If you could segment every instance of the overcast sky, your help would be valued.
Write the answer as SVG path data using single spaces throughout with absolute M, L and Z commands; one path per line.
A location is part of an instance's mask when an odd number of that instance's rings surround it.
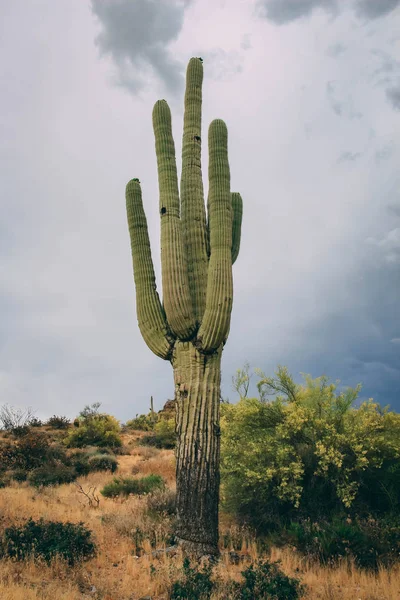
M 1 146 L 0 289 L 0 402 L 33 407 L 41 418 L 60 413 L 72 417 L 87 403 L 96 402 L 123 421 L 148 409 L 151 394 L 158 410 L 173 393 L 171 365 L 153 356 L 138 331 L 124 192 L 126 181 L 137 176 L 141 180 L 157 274 L 160 282 L 158 189 L 151 115 L 154 101 L 165 97 L 171 106 L 177 154 L 181 149 L 184 73 L 190 56 L 204 58 L 203 139 L 212 118 L 223 118 L 228 126 L 232 190 L 241 192 L 244 202 L 242 249 L 234 270 L 235 292 L 231 331 L 223 356 L 223 396 L 235 400 L 230 378 L 246 361 L 270 375 L 279 363 L 287 366 L 299 382 L 301 372 L 340 379 L 343 386 L 363 384 L 361 395 L 400 410 L 400 0 L 56 0 L 14 0 L 0 3 L 0 142 Z M 207 189 L 207 147 L 203 145 L 203 169 Z

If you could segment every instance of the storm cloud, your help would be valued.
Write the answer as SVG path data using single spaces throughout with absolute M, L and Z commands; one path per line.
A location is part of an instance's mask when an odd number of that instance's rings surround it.
M 183 65 L 174 58 L 173 54 L 167 46 L 178 37 L 183 25 L 184 12 L 190 3 L 177 0 L 144 0 L 132 2 L 131 0 L 92 0 L 92 11 L 101 24 L 101 31 L 96 38 L 96 42 L 102 54 L 110 54 L 118 69 L 117 82 L 131 91 L 136 92 L 146 84 L 146 78 L 152 70 L 156 77 L 160 78 L 168 90 L 174 93 L 181 89 L 183 84 Z
M 259 0 L 258 4 L 261 15 L 278 25 L 282 25 L 299 19 L 308 17 L 318 10 L 326 11 L 332 15 L 336 15 L 342 10 L 351 7 L 359 18 L 371 20 L 379 18 L 384 16 L 395 10 L 400 4 L 400 0 L 355 0 L 347 2 L 340 0 Z

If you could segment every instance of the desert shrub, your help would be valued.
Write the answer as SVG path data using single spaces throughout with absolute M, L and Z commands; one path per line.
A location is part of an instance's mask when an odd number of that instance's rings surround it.
M 316 520 L 346 511 L 354 514 L 388 510 L 398 511 L 400 507 L 400 415 L 386 410 L 369 400 L 356 407 L 352 407 L 360 387 L 336 394 L 336 385 L 330 384 L 325 376 L 313 380 L 306 375 L 304 385 L 295 384 L 285 368 L 279 367 L 276 378 L 263 377 L 259 385 L 261 399 L 243 399 L 234 405 L 225 404 L 221 405 L 223 499 L 225 507 L 262 532 L 270 531 L 290 521 L 309 516 Z M 282 394 L 267 402 L 264 396 L 277 390 Z
M 258 561 L 255 565 L 251 564 L 248 568 L 241 572 L 244 581 L 240 583 L 234 582 L 229 587 L 229 598 L 237 600 L 296 600 L 300 598 L 304 595 L 304 588 L 298 579 L 289 577 L 283 573 L 279 566 L 279 562 L 272 563 L 267 560 L 262 561 Z
M 83 451 L 79 451 L 70 456 L 71 464 L 75 470 L 78 476 L 85 476 L 89 474 L 91 470 L 89 463 L 89 456 L 90 456 L 87 452 Z
M 16 469 L 18 470 L 13 471 L 11 475 L 12 479 L 15 481 L 19 482 L 23 482 L 27 480 L 28 474 L 25 470 L 21 469 Z
M 36 521 L 30 519 L 22 526 L 13 526 L 5 529 L 1 547 L 2 555 L 19 560 L 24 560 L 32 557 L 43 559 L 49 563 L 56 555 L 62 558 L 72 565 L 79 561 L 88 559 L 94 556 L 96 549 L 95 545 L 91 538 L 91 531 L 82 523 L 76 524 L 40 520 Z
M 163 489 L 159 489 L 155 491 L 148 495 L 146 499 L 147 503 L 147 509 L 150 515 L 159 516 L 163 516 L 165 515 L 172 516 L 175 514 L 176 506 L 176 492 L 173 491 L 167 488 Z
M 17 439 L 14 443 L 7 443 L 0 447 L 0 462 L 3 469 L 19 469 L 30 470 L 43 464 L 46 460 L 49 447 L 49 441 L 47 435 L 41 432 L 29 431 L 27 435 Z
M 54 415 L 48 419 L 46 424 L 54 429 L 67 429 L 70 425 L 70 420 L 65 416 L 60 416 Z
M 212 574 L 212 565 L 209 563 L 204 564 L 200 570 L 198 566 L 192 567 L 190 564 L 190 560 L 186 557 L 183 562 L 183 568 L 182 577 L 180 580 L 173 583 L 169 596 L 170 600 L 210 600 L 215 585 L 211 578 Z
M 390 566 L 399 560 L 400 552 L 400 518 L 396 516 L 378 520 L 373 519 L 357 520 L 335 518 L 331 521 L 322 521 L 315 523 L 309 520 L 293 523 L 288 527 L 289 541 L 310 558 L 326 564 L 333 564 L 345 558 L 351 557 L 360 568 L 377 570 L 380 565 Z
M 33 412 L 31 408 L 24 409 L 11 406 L 7 404 L 5 404 L 0 407 L 0 424 L 4 430 L 11 431 L 20 427 L 29 426 L 30 421 L 33 417 Z
M 30 431 L 30 425 L 22 425 L 20 426 L 14 427 L 11 431 L 14 437 L 17 438 L 21 438 L 27 435 Z
M 110 447 L 122 447 L 122 441 L 120 435 L 120 426 L 118 421 L 110 415 L 102 414 L 96 414 L 82 419 L 79 426 L 71 430 L 66 438 L 65 442 L 68 447 L 72 447 L 81 448 L 87 446 Z
M 138 446 L 132 450 L 132 455 L 139 456 L 141 457 L 143 461 L 146 461 L 157 456 L 160 452 L 160 450 L 154 447 L 150 446 L 144 446 L 140 445 Z
M 89 467 L 91 471 L 105 471 L 109 470 L 113 473 L 117 470 L 118 466 L 118 462 L 116 458 L 108 454 L 96 454 L 89 457 L 88 462 Z
M 156 489 L 164 489 L 165 483 L 162 477 L 158 475 L 151 474 L 151 475 L 138 479 L 128 478 L 116 478 L 111 482 L 105 485 L 101 492 L 102 495 L 108 498 L 123 495 L 135 494 L 140 495 L 148 494 L 149 493 Z
M 154 428 L 154 434 L 145 436 L 141 439 L 141 444 L 155 447 L 157 448 L 170 449 L 174 448 L 176 443 L 175 425 L 175 421 L 172 417 L 171 419 L 160 419 L 156 424 Z
M 42 427 L 44 424 L 42 420 L 36 417 L 32 417 L 29 422 L 29 425 L 32 427 Z
M 49 464 L 35 469 L 30 472 L 28 480 L 31 485 L 35 487 L 57 485 L 70 483 L 76 479 L 77 475 L 75 468 L 60 464 Z
M 157 420 L 157 415 L 150 413 L 146 415 L 138 415 L 133 419 L 127 421 L 125 426 L 130 429 L 144 431 L 153 431 Z

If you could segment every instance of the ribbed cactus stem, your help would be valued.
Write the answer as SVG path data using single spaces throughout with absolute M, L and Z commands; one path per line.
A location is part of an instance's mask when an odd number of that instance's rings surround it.
M 158 170 L 161 224 L 161 258 L 162 270 L 163 302 L 169 325 L 173 333 L 181 339 L 190 339 L 195 331 L 195 323 L 188 281 L 187 264 L 180 215 L 180 207 L 174 141 L 172 134 L 171 114 L 167 101 L 161 100 L 156 103 L 153 110 L 153 124 L 155 139 Z
M 235 192 L 231 194 L 231 199 L 233 212 L 232 235 L 232 265 L 234 264 L 238 256 L 240 248 L 241 234 L 241 229 L 243 210 L 243 204 L 241 195 Z
M 201 119 L 202 97 L 203 67 L 202 61 L 197 58 L 192 58 L 187 66 L 182 151 L 182 168 L 180 192 L 181 200 L 181 214 L 187 258 L 189 285 L 196 322 L 200 323 L 205 310 L 208 260 L 208 243 L 201 163 Z
M 162 307 L 156 287 L 155 276 L 148 233 L 147 222 L 143 207 L 140 183 L 136 180 L 131 180 L 126 187 L 126 204 L 129 230 L 130 234 L 136 296 L 136 306 L 139 329 L 146 343 L 155 354 L 164 359 L 168 359 L 171 354 L 174 338 L 170 332 L 164 311 Z
M 227 150 L 227 129 L 225 123 L 219 119 L 211 123 L 209 129 L 209 196 L 208 200 L 209 214 L 210 258 L 209 262 L 207 286 L 206 309 L 198 334 L 198 339 L 204 352 L 209 352 L 218 348 L 226 338 L 229 327 L 232 307 L 233 295 L 232 262 L 232 207 L 230 191 L 230 173 Z

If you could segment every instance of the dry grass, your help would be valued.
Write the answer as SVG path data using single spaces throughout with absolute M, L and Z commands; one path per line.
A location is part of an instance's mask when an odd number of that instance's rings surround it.
M 0 561 L 0 600 L 80 600 L 92 598 L 99 600 L 136 600 L 144 596 L 166 600 L 168 587 L 177 578 L 182 566 L 182 556 L 162 554 L 160 558 L 152 558 L 150 540 L 162 546 L 171 528 L 171 518 L 166 516 L 155 520 L 148 516 L 146 498 L 108 499 L 101 497 L 99 508 L 90 508 L 73 483 L 37 491 L 25 484 L 12 483 L 9 487 L 0 490 L 1 526 L 23 521 L 29 517 L 63 521 L 84 522 L 92 531 L 99 549 L 98 556 L 72 569 L 57 560 L 50 566 L 30 562 Z M 317 600 L 400 600 L 400 567 L 381 571 L 377 574 L 363 572 L 348 563 L 336 569 L 325 568 L 308 563 L 301 555 L 289 550 L 273 549 L 269 557 L 273 560 L 281 559 L 284 572 L 301 579 L 308 589 L 306 598 Z M 130 477 L 134 468 L 140 476 L 154 473 L 163 476 L 170 487 L 174 488 L 174 461 L 172 451 L 147 449 L 139 446 L 129 455 L 118 457 L 120 466 L 117 475 Z M 232 520 L 223 514 L 221 521 L 222 532 L 229 531 L 231 538 L 242 536 L 244 540 L 240 553 L 244 562 L 259 558 L 254 542 L 249 536 L 245 537 Z M 213 572 L 222 580 L 239 579 L 243 565 L 231 565 L 225 554 Z M 85 490 L 94 485 L 99 490 L 114 477 L 106 473 L 95 473 L 77 480 Z M 214 599 L 222 600 L 222 596 L 215 595 Z

